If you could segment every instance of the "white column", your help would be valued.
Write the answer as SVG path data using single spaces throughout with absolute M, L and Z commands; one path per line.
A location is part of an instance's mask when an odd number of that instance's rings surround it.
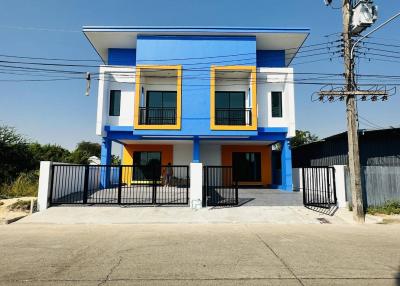
M 293 188 L 294 190 L 302 192 L 303 190 L 302 172 L 302 168 L 294 168 L 293 167 L 292 172 Z
M 201 163 L 190 163 L 190 197 L 189 195 L 190 201 L 190 207 L 193 209 L 198 209 L 202 207 L 202 200 L 203 194 L 202 196 L 203 188 L 203 164 Z
M 347 207 L 346 193 L 345 182 L 345 165 L 334 165 L 335 173 L 336 194 L 337 196 L 337 204 L 339 208 L 343 208 Z
M 52 162 L 48 161 L 41 161 L 40 164 L 40 173 L 38 191 L 38 202 L 37 200 L 38 207 L 38 211 L 43 211 L 47 209 L 48 207 L 48 199 L 50 194 L 50 190 L 51 170 Z

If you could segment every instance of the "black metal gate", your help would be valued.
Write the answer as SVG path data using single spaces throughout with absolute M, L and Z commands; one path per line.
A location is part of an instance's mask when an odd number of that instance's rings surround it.
M 238 182 L 233 172 L 233 168 L 230 166 L 205 166 L 203 178 L 204 178 L 203 189 L 203 206 L 229 206 L 238 205 Z
M 78 165 L 54 164 L 52 167 L 52 172 L 50 196 L 50 205 L 65 204 L 120 204 L 143 205 L 187 205 L 189 200 L 189 188 L 190 184 L 189 175 L 189 166 L 165 165 L 166 166 L 154 165 L 147 166 L 135 165 Z
M 302 178 L 303 200 L 304 205 L 308 206 L 324 208 L 329 208 L 336 205 L 337 201 L 336 193 L 335 176 L 335 169 L 332 167 L 311 167 L 307 168 L 302 168 Z

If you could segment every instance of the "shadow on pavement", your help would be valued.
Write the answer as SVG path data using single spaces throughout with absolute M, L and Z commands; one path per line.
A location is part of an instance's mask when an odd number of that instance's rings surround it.
M 335 206 L 328 208 L 317 207 L 309 206 L 305 206 L 305 208 L 306 208 L 315 212 L 316 212 L 327 215 L 332 216 L 337 212 L 338 208 L 339 207 Z

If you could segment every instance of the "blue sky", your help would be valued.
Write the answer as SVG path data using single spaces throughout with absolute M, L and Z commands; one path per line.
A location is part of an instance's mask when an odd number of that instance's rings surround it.
M 307 27 L 311 29 L 311 34 L 305 45 L 329 41 L 337 38 L 325 36 L 341 31 L 341 11 L 325 7 L 322 0 L 251 0 L 209 0 L 193 1 L 185 0 L 107 1 L 103 0 L 91 1 L 71 0 L 67 1 L 43 0 L 39 1 L 3 0 L 1 4 L 0 19 L 0 54 L 37 57 L 49 57 L 98 60 L 99 58 L 82 33 L 81 28 L 86 25 L 106 25 L 225 26 L 282 27 Z M 0 81 L 0 123 L 15 127 L 29 138 L 40 143 L 56 143 L 69 149 L 73 149 L 78 141 L 85 140 L 101 142 L 95 134 L 97 83 L 93 82 L 90 98 L 85 96 L 85 80 L 33 82 L 8 82 Z M 344 103 L 326 103 L 312 102 L 310 98 L 312 92 L 319 90 L 318 86 L 296 85 L 296 121 L 298 129 L 309 130 L 321 137 L 344 131 L 346 127 Z M 399 126 L 400 95 L 396 95 L 388 101 L 374 103 L 370 101 L 359 103 L 359 111 L 361 116 L 377 126 Z M 359 74 L 399 74 L 400 60 L 388 62 L 362 60 L 359 65 Z M 339 73 L 343 71 L 341 59 L 331 61 L 294 65 L 296 72 Z M 400 45 L 400 18 L 377 33 L 375 41 Z M 400 2 L 393 0 L 374 0 L 379 7 L 379 23 L 400 11 Z M 361 128 L 371 128 L 371 124 L 365 121 L 359 124 Z M 11 78 L 32 79 L 29 75 L 15 76 Z M 0 73 L 0 79 L 10 79 L 11 76 Z M 334 0 L 334 6 L 339 6 L 339 0 Z M 299 59 L 295 62 L 300 63 L 305 59 Z

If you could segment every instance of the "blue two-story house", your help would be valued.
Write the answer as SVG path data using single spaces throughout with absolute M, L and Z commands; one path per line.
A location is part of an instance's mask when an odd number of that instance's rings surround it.
M 292 191 L 292 171 L 289 139 L 295 135 L 295 110 L 293 70 L 289 65 L 309 34 L 308 29 L 296 28 L 244 28 L 222 27 L 84 27 L 84 33 L 104 63 L 99 70 L 98 102 L 96 132 L 102 139 L 101 161 L 103 165 L 110 165 L 112 141 L 123 145 L 122 164 L 127 165 L 139 164 L 186 165 L 193 162 L 216 166 L 233 166 L 240 185 L 269 186 L 288 191 Z M 272 160 L 272 144 L 281 144 L 281 160 Z M 274 176 L 278 171 L 281 176 Z

